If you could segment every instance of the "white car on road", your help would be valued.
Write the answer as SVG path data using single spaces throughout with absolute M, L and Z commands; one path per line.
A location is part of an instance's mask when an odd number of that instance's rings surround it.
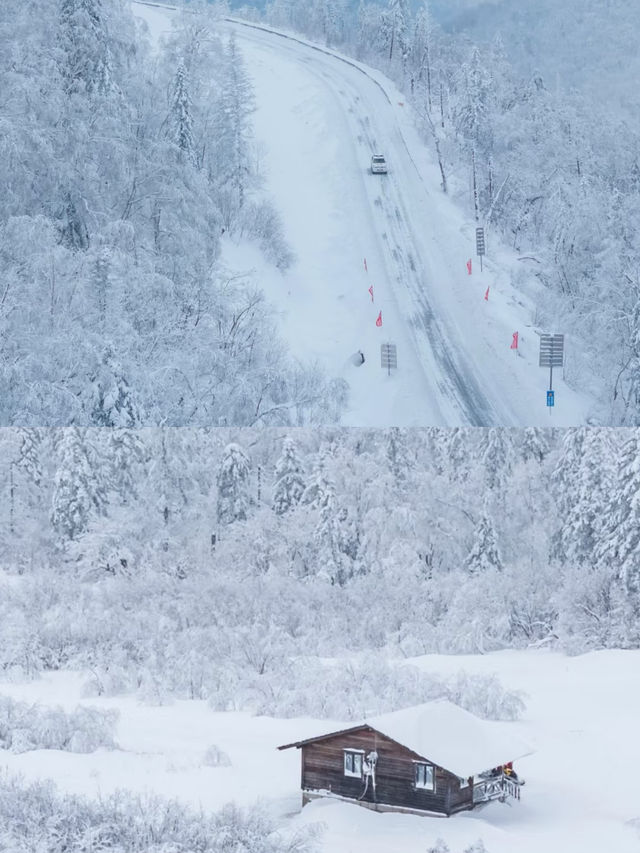
M 371 158 L 371 174 L 386 174 L 388 170 L 386 161 L 384 155 L 380 154 L 373 154 Z

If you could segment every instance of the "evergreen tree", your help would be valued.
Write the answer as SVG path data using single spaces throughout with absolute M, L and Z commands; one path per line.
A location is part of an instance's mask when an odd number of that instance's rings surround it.
M 447 468 L 447 472 L 450 479 L 455 482 L 464 482 L 468 479 L 470 462 L 469 454 L 469 450 L 466 438 L 465 431 L 459 427 L 455 427 L 446 433 L 446 453 L 448 461 Z
M 561 518 L 561 528 L 559 538 L 560 557 L 563 562 L 592 567 L 595 563 L 595 552 L 597 544 L 600 540 L 600 531 L 604 510 L 612 491 L 612 456 L 608 430 L 589 429 L 585 431 L 581 447 L 582 452 L 571 485 L 574 494 L 567 504 L 568 513 Z
M 40 430 L 36 429 L 27 429 L 23 428 L 19 430 L 22 439 L 19 458 L 16 463 L 17 467 L 23 471 L 29 479 L 35 486 L 39 486 L 41 482 L 43 474 L 42 467 L 42 460 L 40 454 L 42 435 Z
M 312 510 L 321 510 L 326 504 L 328 500 L 328 496 L 334 494 L 334 487 L 328 476 L 326 468 L 327 454 L 327 449 L 323 447 L 318 456 L 311 480 L 305 489 L 301 499 L 302 503 L 309 505 Z
M 551 475 L 552 492 L 555 498 L 559 516 L 562 520 L 572 516 L 574 506 L 576 502 L 578 474 L 582 460 L 586 429 L 582 428 L 566 431 L 563 439 L 561 455 Z M 561 525 L 552 537 L 551 546 L 551 555 L 559 559 L 563 562 L 565 558 L 565 552 Z
M 492 522 L 486 510 L 482 514 L 474 532 L 474 541 L 472 547 L 463 564 L 468 573 L 472 575 L 491 569 L 502 570 L 502 563 L 494 527 Z
M 131 504 L 138 498 L 138 490 L 143 482 L 143 470 L 147 452 L 139 430 L 129 429 L 109 429 L 108 434 L 108 442 L 106 456 L 110 467 L 109 488 L 118 495 L 122 504 L 126 506 Z
M 325 481 L 326 486 L 322 494 L 322 503 L 319 507 L 320 517 L 313 534 L 314 556 L 313 561 L 316 565 L 316 575 L 342 586 L 348 579 L 347 560 L 341 549 L 342 535 L 338 518 L 338 510 L 335 493 L 332 485 Z
M 138 426 L 143 419 L 131 389 L 113 352 L 112 347 L 108 346 L 103 353 L 101 362 L 94 376 L 90 377 L 92 394 L 90 403 L 91 409 L 90 417 L 92 425 L 105 427 L 132 428 Z
M 224 53 L 224 74 L 220 120 L 221 173 L 218 177 L 221 183 L 231 189 L 236 210 L 242 209 L 250 182 L 251 169 L 250 158 L 250 145 L 252 138 L 252 131 L 250 117 L 255 108 L 253 91 L 237 43 L 235 34 L 231 33 Z
M 67 93 L 91 94 L 108 92 L 111 86 L 111 59 L 101 0 L 61 0 L 60 10 L 61 44 L 64 58 L 62 72 Z
M 62 542 L 78 539 L 85 532 L 93 513 L 100 514 L 105 510 L 106 498 L 100 473 L 95 464 L 95 457 L 91 462 L 92 450 L 86 440 L 86 433 L 70 427 L 64 431 L 59 450 L 59 461 L 55 476 L 51 512 L 52 525 Z
M 498 428 L 490 428 L 483 433 L 483 441 L 481 445 L 482 463 L 484 467 L 485 481 L 491 491 L 495 490 L 502 494 L 505 482 L 510 474 L 512 466 L 512 457 L 511 436 L 508 430 Z
M 524 461 L 534 460 L 540 464 L 544 461 L 550 449 L 549 443 L 544 430 L 536 427 L 526 427 L 522 434 L 521 454 Z
M 250 501 L 249 492 L 249 477 L 250 465 L 249 460 L 243 449 L 237 443 L 230 443 L 225 449 L 219 467 L 216 479 L 217 489 L 217 517 L 218 523 L 227 525 L 239 520 L 247 520 Z
M 640 429 L 629 430 L 629 436 L 622 446 L 609 505 L 603 515 L 601 533 L 596 551 L 600 562 L 617 567 L 617 576 L 623 583 L 640 614 Z
M 388 52 L 389 62 L 393 61 L 395 55 L 399 56 L 404 67 L 408 56 L 409 44 L 408 36 L 410 24 L 410 12 L 407 0 L 389 0 L 385 17 L 387 30 Z
M 193 132 L 192 105 L 188 86 L 187 73 L 184 62 L 180 61 L 176 70 L 174 81 L 170 117 L 171 140 L 178 150 L 180 159 L 195 163 L 195 146 Z
M 406 435 L 398 427 L 391 427 L 386 434 L 387 441 L 386 454 L 390 470 L 395 480 L 397 485 L 407 480 L 408 475 L 411 465 L 406 442 Z
M 303 467 L 294 442 L 290 437 L 284 437 L 282 453 L 276 464 L 275 473 L 275 483 L 273 499 L 273 509 L 277 515 L 284 515 L 300 502 L 305 488 L 303 476 Z

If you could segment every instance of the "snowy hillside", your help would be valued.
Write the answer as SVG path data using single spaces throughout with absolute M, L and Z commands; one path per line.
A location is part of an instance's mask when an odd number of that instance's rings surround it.
M 634 279 L 624 246 L 616 256 L 604 247 L 620 231 L 615 219 L 636 223 L 621 208 L 610 212 L 606 231 L 597 227 L 597 195 L 628 191 L 624 178 L 612 174 L 615 190 L 591 179 L 609 168 L 597 164 L 611 146 L 586 132 L 584 105 L 563 90 L 532 89 L 531 77 L 519 80 L 499 42 L 481 52 L 440 32 L 424 11 L 416 16 L 410 37 L 396 24 L 410 57 L 405 65 L 384 55 L 385 19 L 382 7 L 366 7 L 355 24 L 348 17 L 323 30 L 314 14 L 275 4 L 268 20 L 290 34 L 286 37 L 238 22 L 233 26 L 257 94 L 256 128 L 266 183 L 280 213 L 296 259 L 284 277 L 261 271 L 263 287 L 280 308 L 283 333 L 296 353 L 312 355 L 350 385 L 350 400 L 342 422 L 353 424 L 523 424 L 603 422 L 635 423 L 635 351 L 626 320 L 636 290 L 605 295 L 619 275 Z M 546 374 L 537 367 L 539 333 L 563 330 L 567 335 L 566 368 L 557 390 L 553 421 L 545 407 Z M 475 257 L 472 277 L 464 264 L 475 252 L 474 204 L 479 221 L 489 214 L 489 252 L 482 275 Z M 388 340 L 399 346 L 399 369 L 388 379 L 379 366 L 379 344 Z M 370 155 L 377 148 L 385 151 L 392 167 L 386 179 L 373 181 L 367 173 Z M 156 38 L 177 14 L 167 9 L 164 27 L 156 10 L 137 5 L 138 14 L 149 17 Z M 588 309 L 596 296 L 590 280 L 600 289 L 603 313 Z M 360 349 L 368 360 L 356 370 L 349 358 Z M 315 46 L 290 33 L 292 28 L 314 35 Z M 386 75 L 352 59 L 363 56 Z M 622 238 L 626 245 L 635 239 L 626 228 Z M 519 350 L 508 349 L 517 330 Z M 627 145 L 612 126 L 616 145 Z M 576 159 L 566 166 L 567 145 Z M 471 192 L 472 173 L 476 175 L 477 194 Z M 606 339 L 607 358 L 597 355 Z M 383 326 L 374 326 L 381 310 Z M 551 183 L 542 179 L 548 167 Z M 609 337 L 619 323 L 620 334 Z
M 154 794 L 207 813 L 219 811 L 230 801 L 253 812 L 258 804 L 273 824 L 254 827 L 254 841 L 245 836 L 239 849 L 246 853 L 265 850 L 267 832 L 277 828 L 284 839 L 297 832 L 299 844 L 307 827 L 314 827 L 318 853 L 340 850 L 349 853 L 385 852 L 400 847 L 407 853 L 423 853 L 441 839 L 452 853 L 463 853 L 481 838 L 487 853 L 539 853 L 540 849 L 584 853 L 598 853 L 611 847 L 620 853 L 635 853 L 640 842 L 640 811 L 634 784 L 640 753 L 635 735 L 635 707 L 640 703 L 639 652 L 604 652 L 573 658 L 547 652 L 532 651 L 463 658 L 432 656 L 410 660 L 411 664 L 431 673 L 452 674 L 462 669 L 471 674 L 495 673 L 507 684 L 526 691 L 528 706 L 520 722 L 509 724 L 535 745 L 535 753 L 517 764 L 526 781 L 521 801 L 511 805 L 497 803 L 447 819 L 370 812 L 355 805 L 319 800 L 300 811 L 299 751 L 277 752 L 277 745 L 345 724 L 339 720 L 283 719 L 214 712 L 202 701 L 165 702 L 159 706 L 127 697 L 84 697 L 82 686 L 87 674 L 54 673 L 33 682 L 0 683 L 0 709 L 5 698 L 74 710 L 79 704 L 120 714 L 115 730 L 116 751 L 102 748 L 85 754 L 56 750 L 0 751 L 0 767 L 10 774 L 22 774 L 22 787 L 37 780 L 52 779 L 60 792 L 107 801 L 113 792 L 120 791 L 121 824 L 111 814 L 110 831 L 113 842 L 125 834 L 126 802 L 136 794 Z M 37 827 L 27 819 L 20 827 L 10 819 L 16 811 L 6 793 L 7 777 L 0 779 L 0 845 L 7 850 L 21 849 L 20 838 L 27 836 L 32 844 Z M 217 767 L 205 757 L 214 744 L 227 760 Z M 171 822 L 158 822 L 157 843 L 170 836 Z M 77 823 L 67 831 L 75 842 L 88 831 Z M 42 825 L 37 830 L 49 850 L 53 850 L 53 838 Z M 64 828 L 67 808 L 59 806 L 57 825 Z M 132 815 L 126 827 L 135 826 L 137 818 Z

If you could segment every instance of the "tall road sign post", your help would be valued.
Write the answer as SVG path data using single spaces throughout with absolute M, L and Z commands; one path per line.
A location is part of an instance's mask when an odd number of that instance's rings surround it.
M 555 405 L 553 386 L 553 367 L 562 367 L 564 364 L 564 334 L 542 334 L 540 340 L 539 367 L 548 367 L 550 371 L 549 386 L 547 394 L 547 407 L 551 408 Z
M 483 257 L 486 253 L 485 248 L 485 234 L 484 227 L 476 227 L 476 252 L 480 259 L 481 272 L 483 268 Z

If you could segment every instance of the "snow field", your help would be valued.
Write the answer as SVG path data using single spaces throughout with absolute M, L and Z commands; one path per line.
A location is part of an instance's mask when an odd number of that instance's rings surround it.
M 640 817 L 636 780 L 640 756 L 637 722 L 640 699 L 640 652 L 604 651 L 571 658 L 550 651 L 508 651 L 481 656 L 425 656 L 408 661 L 439 675 L 454 674 L 462 668 L 471 673 L 496 673 L 507 688 L 526 690 L 528 707 L 522 721 L 512 724 L 515 733 L 534 745 L 536 753 L 518 762 L 518 771 L 526 780 L 521 801 L 510 806 L 498 803 L 448 819 L 375 813 L 351 804 L 320 800 L 300 810 L 298 750 L 277 751 L 276 746 L 333 728 L 333 721 L 302 719 L 278 720 L 235 712 L 212 712 L 203 701 L 177 701 L 164 706 L 149 706 L 132 697 L 83 697 L 84 675 L 60 672 L 32 682 L 0 684 L 0 693 L 20 700 L 73 708 L 79 703 L 120 711 L 115 751 L 100 750 L 87 755 L 41 750 L 16 755 L 0 752 L 0 768 L 23 774 L 28 780 L 51 777 L 61 790 L 93 797 L 120 789 L 151 792 L 212 811 L 231 800 L 247 806 L 259 799 L 289 828 L 319 821 L 326 825 L 321 841 L 321 853 L 381 853 L 398 850 L 421 853 L 440 836 L 457 852 L 481 837 L 489 853 L 553 851 L 591 853 L 613 848 L 619 853 L 637 851 L 640 837 L 632 822 Z M 231 767 L 203 767 L 204 752 L 214 743 L 230 756 Z M 345 722 L 334 721 L 336 730 Z

